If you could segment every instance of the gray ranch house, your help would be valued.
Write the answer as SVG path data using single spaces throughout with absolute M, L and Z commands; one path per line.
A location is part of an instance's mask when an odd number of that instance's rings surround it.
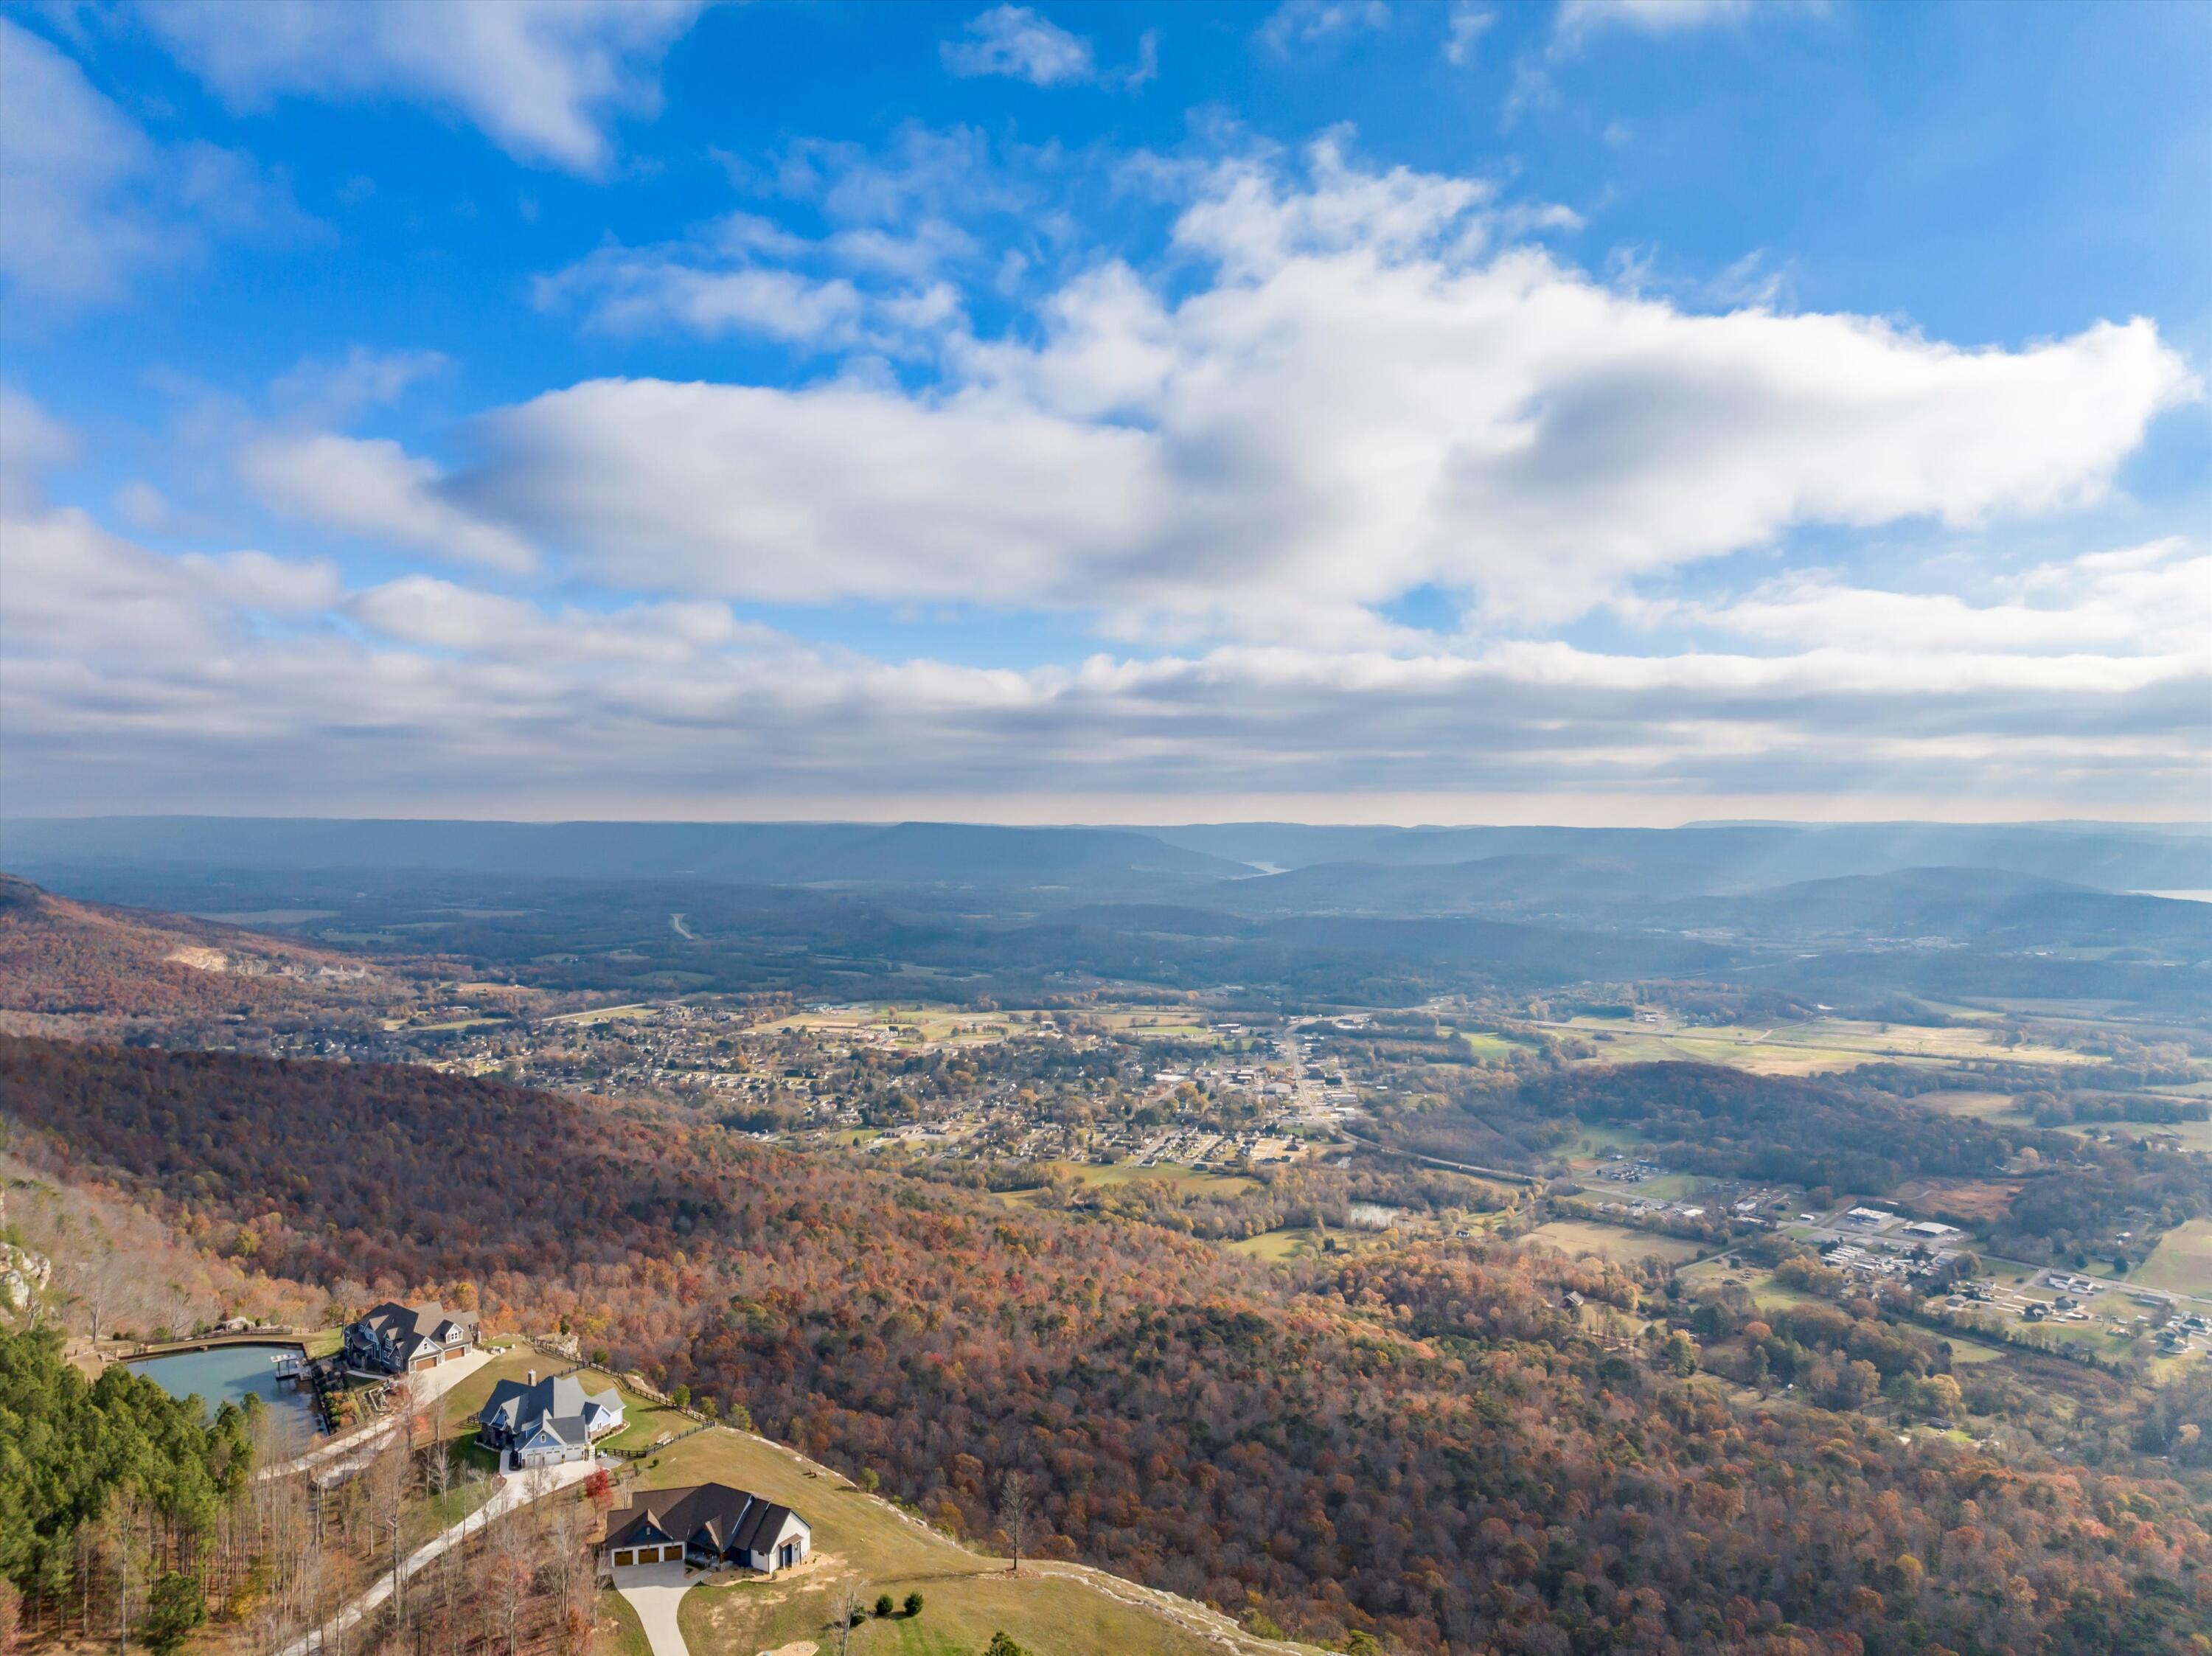
M 386 1301 L 346 1326 L 343 1346 L 343 1359 L 348 1368 L 391 1374 L 425 1370 L 462 1357 L 475 1348 L 479 1322 L 476 1313 L 448 1311 L 432 1301 L 407 1305 Z
M 636 1491 L 628 1509 L 611 1513 L 600 1556 L 603 1568 L 617 1572 L 639 1566 L 680 1562 L 703 1568 L 737 1568 L 770 1573 L 803 1562 L 811 1551 L 811 1526 L 791 1509 L 756 1495 L 717 1483 Z
M 501 1455 L 502 1466 L 521 1469 L 586 1459 L 598 1439 L 620 1431 L 625 1423 L 624 1405 L 617 1390 L 587 1392 L 581 1383 L 569 1375 L 539 1380 L 533 1368 L 525 1381 L 502 1380 L 495 1386 L 478 1417 L 480 1445 Z

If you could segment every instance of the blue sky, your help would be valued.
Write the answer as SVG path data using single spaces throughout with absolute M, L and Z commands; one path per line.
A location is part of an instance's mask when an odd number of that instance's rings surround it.
M 0 32 L 0 773 L 10 810 L 591 816 L 1671 822 L 1714 816 L 2204 816 L 2212 706 L 2212 11 L 2198 7 L 1673 3 L 1146 5 L 262 4 L 5 7 Z

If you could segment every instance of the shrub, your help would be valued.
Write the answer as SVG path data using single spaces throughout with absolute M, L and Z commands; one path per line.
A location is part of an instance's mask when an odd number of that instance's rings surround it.
M 894 1601 L 890 1594 L 883 1593 L 878 1596 L 874 1604 L 873 1610 L 874 1616 L 878 1618 L 887 1618 L 893 1613 Z
M 903 1602 L 904 1615 L 910 1617 L 920 1616 L 924 1604 L 923 1596 L 919 1591 L 908 1592 Z

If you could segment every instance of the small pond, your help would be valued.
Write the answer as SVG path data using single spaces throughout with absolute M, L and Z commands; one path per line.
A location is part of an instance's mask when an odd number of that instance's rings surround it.
M 127 1365 L 131 1370 L 155 1381 L 173 1397 L 198 1395 L 211 1412 L 225 1401 L 241 1403 L 249 1395 L 260 1397 L 277 1416 L 304 1435 L 315 1429 L 311 1393 L 276 1375 L 277 1359 L 303 1355 L 298 1344 L 234 1344 L 131 1361 Z

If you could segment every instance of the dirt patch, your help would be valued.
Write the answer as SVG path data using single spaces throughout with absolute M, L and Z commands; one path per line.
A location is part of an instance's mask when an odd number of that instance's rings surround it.
M 174 949 L 164 957 L 167 961 L 180 964 L 197 970 L 210 972 L 225 972 L 230 968 L 229 956 L 222 950 L 199 946 L 185 946 Z
M 1985 1223 L 2000 1220 L 2008 1214 L 2012 1200 L 2026 1182 L 2019 1180 L 1927 1180 L 1911 1181 L 1901 1186 L 1893 1192 L 1898 1202 L 1915 1210 L 1972 1223 Z

